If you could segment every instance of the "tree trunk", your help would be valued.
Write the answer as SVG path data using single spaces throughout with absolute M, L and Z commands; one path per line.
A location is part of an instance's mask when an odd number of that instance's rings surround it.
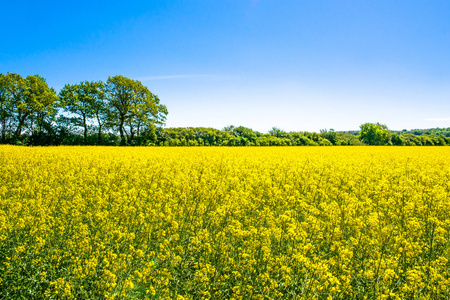
M 2 123 L 2 143 L 5 143 L 6 141 L 6 118 L 3 118 Z
M 124 127 L 123 129 L 124 123 L 124 119 L 122 116 L 120 119 L 120 124 L 119 128 L 121 139 L 121 144 L 122 146 L 126 145 L 126 140 L 124 134 Z
M 99 125 L 98 138 L 97 144 L 100 145 L 101 143 L 101 127 L 103 126 Z
M 100 122 L 100 118 L 98 113 L 96 114 L 99 128 L 98 135 L 98 139 L 97 144 L 100 145 L 101 143 L 101 135 L 102 123 Z
M 133 127 L 130 123 L 130 138 L 129 142 L 131 145 L 134 137 L 134 132 Z
M 86 146 L 87 142 L 87 129 L 88 131 L 86 121 L 86 116 L 87 115 L 83 114 L 83 118 L 84 132 L 84 143 Z
M 41 132 L 43 131 L 43 127 L 45 120 L 45 112 L 44 114 L 43 112 L 38 114 L 38 131 Z
M 28 114 L 26 114 L 21 117 L 19 115 L 19 123 L 16 130 L 15 134 L 16 138 L 19 138 L 21 135 L 22 128 L 25 122 L 27 115 Z

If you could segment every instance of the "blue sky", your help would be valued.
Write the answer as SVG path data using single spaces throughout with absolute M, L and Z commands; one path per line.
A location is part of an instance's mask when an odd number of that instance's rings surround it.
M 363 122 L 380 122 L 395 130 L 419 128 L 450 127 L 450 1 L 399 1 L 271 0 L 111 1 L 18 1 L 2 1 L 0 24 L 0 73 L 15 72 L 23 75 L 40 74 L 58 91 L 67 83 L 75 83 L 85 80 L 104 80 L 118 74 L 140 80 L 167 105 L 169 111 L 167 127 L 198 126 L 220 128 L 229 125 L 242 125 L 265 133 L 274 126 L 287 131 L 317 131 L 321 129 L 356 130 Z

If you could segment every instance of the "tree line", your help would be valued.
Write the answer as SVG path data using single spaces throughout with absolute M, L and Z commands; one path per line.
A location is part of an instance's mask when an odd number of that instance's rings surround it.
M 121 75 L 109 77 L 106 82 L 98 81 L 85 81 L 75 84 L 66 84 L 59 93 L 49 86 L 44 78 L 38 75 L 31 75 L 24 77 L 15 73 L 2 74 L 0 76 L 0 109 L 1 143 L 36 145 L 89 144 L 101 145 L 110 143 L 111 138 L 121 145 L 135 144 L 137 139 L 141 139 L 155 132 L 157 126 L 164 125 L 168 112 L 166 106 L 160 103 L 160 99 L 138 80 L 130 79 Z M 94 141 L 91 136 L 94 131 L 96 136 Z
M 160 128 L 156 133 L 156 139 L 153 145 L 164 146 L 307 146 L 358 145 L 406 145 L 410 146 L 415 145 L 419 146 L 444 145 L 450 145 L 450 138 L 441 134 L 417 135 L 409 133 L 398 134 L 397 132 L 391 131 L 384 125 L 377 123 L 366 123 L 361 125 L 359 131 L 350 132 L 337 132 L 332 129 L 328 130 L 322 130 L 318 133 L 314 132 L 287 132 L 275 127 L 271 129 L 268 133 L 263 133 L 241 126 L 237 127 L 233 126 L 226 127 L 221 130 L 210 128 L 195 127 L 181 128 Z
M 139 81 L 119 75 L 108 78 L 106 82 L 98 81 L 85 81 L 75 84 L 66 84 L 59 93 L 49 86 L 44 78 L 38 75 L 32 75 L 25 77 L 15 73 L 0 74 L 0 122 L 1 134 L 0 143 L 5 144 L 30 145 L 136 145 L 159 146 L 320 146 L 343 145 L 450 145 L 450 129 L 435 129 L 407 131 L 391 131 L 384 125 L 377 123 L 366 123 L 361 125 L 359 131 L 339 132 L 332 130 L 322 130 L 318 133 L 314 132 L 287 132 L 275 127 L 265 134 L 245 127 L 228 126 L 221 130 L 201 127 L 173 128 L 163 128 L 168 112 L 166 105 L 160 104 L 160 99 Z

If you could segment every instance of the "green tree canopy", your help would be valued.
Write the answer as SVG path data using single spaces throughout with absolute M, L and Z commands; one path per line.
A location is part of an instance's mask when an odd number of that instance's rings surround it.
M 388 134 L 389 132 L 387 126 L 379 123 L 365 123 L 360 126 L 360 130 L 359 139 L 363 142 L 369 145 L 385 145 L 387 140 Z
M 0 76 L 0 115 L 1 137 L 1 141 L 4 143 L 6 140 L 6 135 L 8 131 L 9 120 L 12 116 L 13 107 L 12 106 L 12 99 L 10 91 L 11 85 L 11 78 L 10 74 L 5 74 L 1 73 Z
M 159 98 L 149 91 L 150 90 L 139 81 L 130 79 L 121 75 L 117 75 L 113 77 L 109 77 L 106 83 L 106 92 L 108 100 L 110 120 L 119 130 L 121 138 L 121 144 L 132 143 L 133 139 L 136 135 L 140 135 L 143 131 L 147 130 L 156 124 L 164 124 L 168 112 L 166 107 L 160 103 Z
M 55 112 L 54 105 L 57 100 L 56 91 L 48 86 L 44 78 L 38 75 L 31 75 L 24 78 L 20 75 L 15 73 L 9 73 L 6 75 L 1 74 L 1 98 L 2 135 L 4 136 L 6 129 L 6 120 L 9 119 L 10 129 L 16 138 L 20 138 L 23 129 L 27 127 L 32 131 L 33 127 L 40 129 L 43 122 L 48 122 L 47 118 L 53 116 Z
M 87 143 L 88 125 L 95 117 L 97 122 L 99 130 L 98 135 L 98 143 L 100 143 L 102 124 L 103 126 L 102 116 L 105 112 L 104 103 L 105 94 L 104 89 L 104 83 L 100 81 L 94 82 L 83 81 L 78 84 L 71 85 L 67 83 L 59 93 L 61 107 L 62 106 L 66 111 L 76 116 L 71 119 L 75 126 L 81 126 L 84 130 L 84 143 Z

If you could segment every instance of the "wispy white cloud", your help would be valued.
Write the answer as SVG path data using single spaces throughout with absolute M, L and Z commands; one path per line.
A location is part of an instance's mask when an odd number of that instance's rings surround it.
M 214 75 L 204 74 L 186 74 L 182 75 L 168 75 L 150 76 L 137 78 L 138 80 L 143 81 L 161 80 L 176 79 L 181 79 L 200 78 L 212 78 L 213 76 Z
M 450 121 L 450 117 L 445 117 L 447 118 L 430 118 L 424 120 L 428 121 Z

